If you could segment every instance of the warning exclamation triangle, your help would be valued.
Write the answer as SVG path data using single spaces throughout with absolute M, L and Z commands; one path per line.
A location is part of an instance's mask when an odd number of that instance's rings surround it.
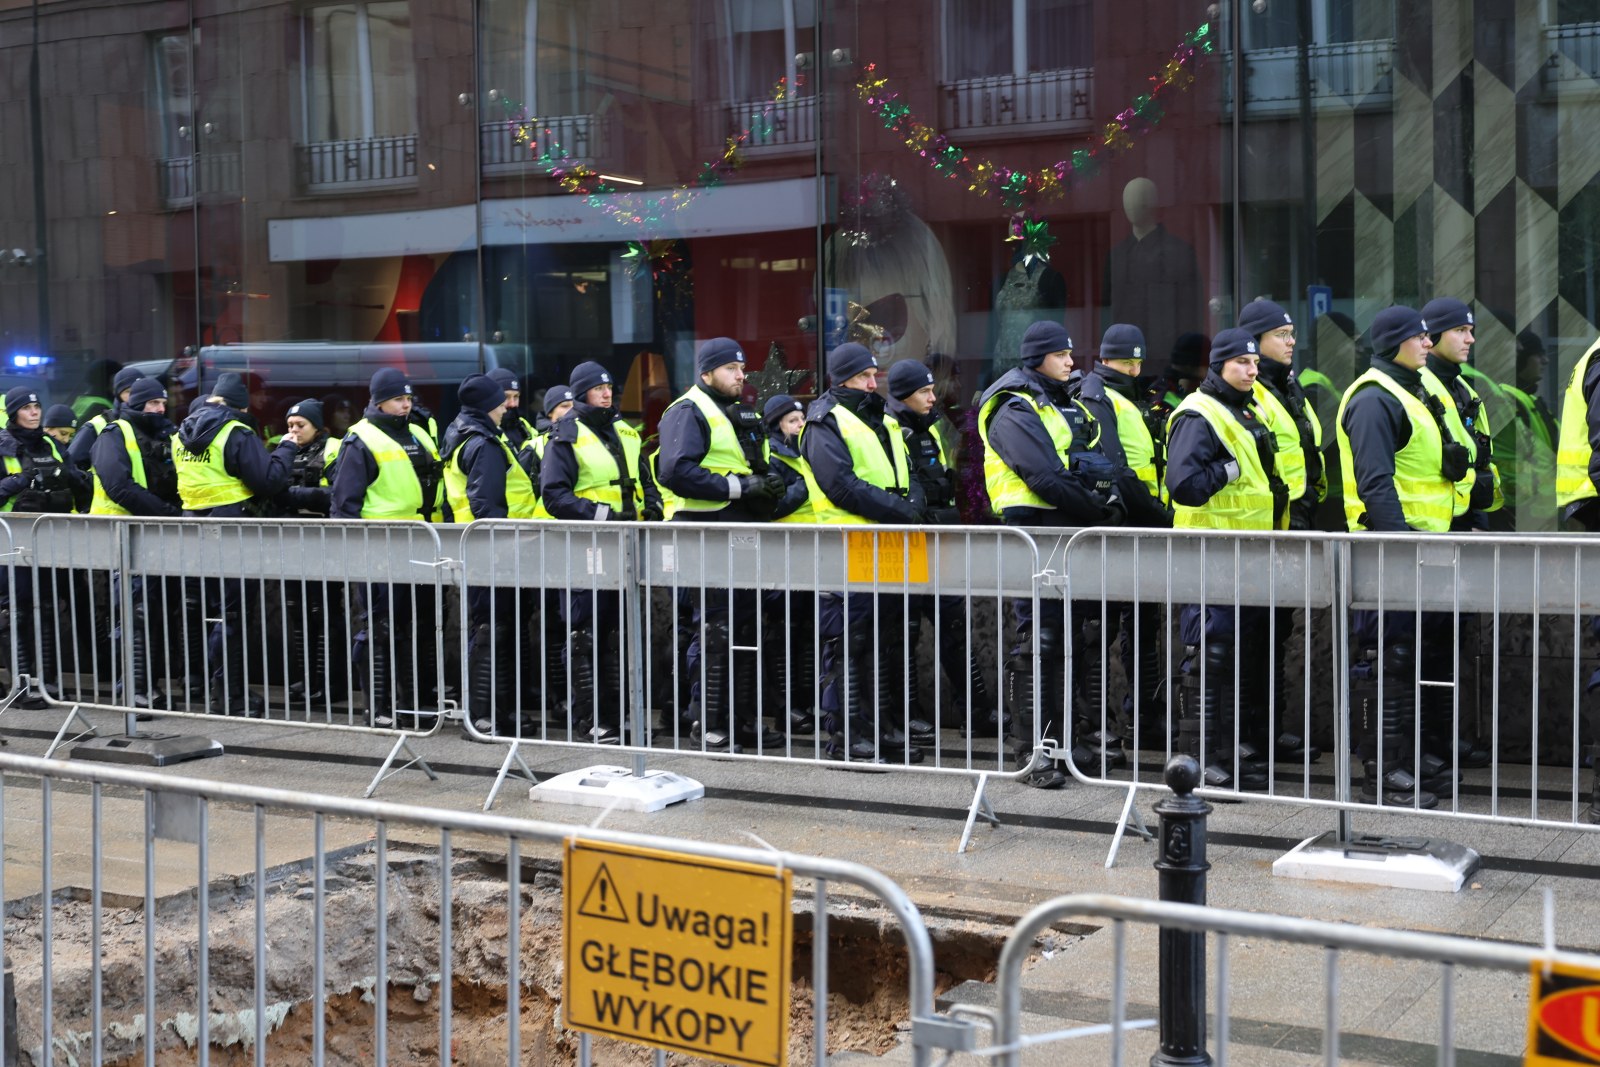
M 580 904 L 578 914 L 585 917 L 625 923 L 629 922 L 621 895 L 606 865 L 602 863 L 591 882 Z

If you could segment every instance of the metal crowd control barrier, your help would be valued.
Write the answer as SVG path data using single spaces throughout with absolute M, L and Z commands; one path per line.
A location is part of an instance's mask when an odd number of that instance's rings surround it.
M 961 842 L 964 849 L 976 818 L 995 819 L 985 792 L 990 778 L 1017 776 L 1040 740 L 1037 716 L 1022 713 L 1008 730 L 1001 696 L 1011 668 L 1037 659 L 1036 641 L 1006 641 L 1008 616 L 1037 613 L 1037 553 L 1027 533 L 999 527 L 904 529 L 703 523 L 631 524 L 478 522 L 463 533 L 461 581 L 469 602 L 480 606 L 462 642 L 469 710 L 488 704 L 495 712 L 468 711 L 469 730 L 482 741 L 602 744 L 629 751 L 640 774 L 647 754 L 665 752 L 953 773 L 978 779 Z M 494 790 L 519 758 L 508 751 Z M 1022 678 L 1037 689 L 1038 671 L 1021 670 Z M 569 613 L 592 620 L 586 627 L 568 620 Z
M 1279 990 L 1271 997 L 1273 1022 L 1282 1025 L 1302 1024 L 1322 1029 L 1321 1060 L 1330 1067 L 1341 1061 L 1341 966 L 1347 954 L 1362 953 L 1390 963 L 1396 959 L 1438 964 L 1434 976 L 1388 967 L 1381 973 L 1366 972 L 1356 989 L 1370 995 L 1388 985 L 1402 991 L 1407 1005 L 1434 978 L 1440 991 L 1437 1034 L 1418 1034 L 1417 1041 L 1437 1044 L 1440 1065 L 1456 1063 L 1457 970 L 1509 972 L 1522 980 L 1504 979 L 1505 1003 L 1519 1005 L 1531 975 L 1542 966 L 1593 970 L 1600 966 L 1600 957 L 1493 941 L 1355 926 L 1173 903 L 1089 894 L 1059 897 L 1038 906 L 1015 926 L 999 956 L 996 1007 L 954 1005 L 948 1013 L 954 1018 L 988 1022 L 995 1042 L 977 1053 L 1004 1067 L 1019 1067 L 1023 1050 L 1096 1034 L 1110 1036 L 1103 1061 L 1115 1065 L 1149 1058 L 1155 1047 L 1129 1048 L 1129 1038 L 1152 1040 L 1151 1020 L 1129 1020 L 1128 979 L 1130 955 L 1150 959 L 1157 930 L 1180 930 L 1210 934 L 1216 963 L 1210 1018 L 1215 1020 L 1215 1059 L 1206 1058 L 1204 1046 L 1187 1058 L 1159 1062 L 1212 1063 L 1224 1067 L 1230 1062 L 1234 986 L 1251 984 L 1251 959 L 1261 957 L 1247 938 L 1322 951 L 1324 990 L 1319 1013 L 1303 997 L 1295 1005 Z M 1023 1035 L 1023 968 L 1038 936 L 1056 922 L 1097 919 L 1112 922 L 1108 1020 L 1105 1025 L 1036 1035 Z M 1073 1062 L 1090 1062 L 1090 1053 L 1079 1047 Z M 1354 1000 L 1363 1021 L 1372 1013 Z M 1476 982 L 1473 987 L 1480 996 L 1486 991 Z M 1525 1016 L 1515 1023 L 1525 1028 Z
M 1415 814 L 1569 829 L 1591 827 L 1592 768 L 1600 745 L 1600 673 L 1586 647 L 1600 637 L 1600 545 L 1591 538 L 1551 536 L 1271 533 L 1089 529 L 1041 543 L 1047 584 L 1061 587 L 1078 655 L 1069 657 L 1064 700 L 1076 698 L 1072 770 L 1080 780 L 1127 790 L 1125 824 L 1137 789 L 1162 789 L 1161 766 L 1173 751 L 1194 755 L 1209 767 L 1204 793 L 1337 808 L 1341 837 L 1350 837 L 1350 812 L 1400 809 Z M 1124 745 L 1098 743 L 1106 734 L 1127 739 Z M 1123 829 L 1119 826 L 1107 863 L 1113 862 Z M 1114 657 L 1110 642 L 1120 630 L 1122 646 Z
M 473 1056 L 522 1063 L 524 993 L 535 1006 L 560 997 L 563 1021 L 577 1014 L 567 995 L 576 971 L 524 952 L 523 933 L 541 929 L 525 898 L 536 894 L 535 863 L 596 845 L 726 864 L 811 880 L 811 1063 L 827 1063 L 830 889 L 836 882 L 860 887 L 892 913 L 907 953 L 907 989 L 916 1067 L 930 1063 L 929 1048 L 952 1024 L 935 1014 L 933 945 L 917 907 L 893 881 L 863 865 L 797 854 L 164 776 L 120 768 L 0 755 L 0 848 L 8 860 L 0 875 L 0 899 L 13 897 L 19 871 L 36 866 L 38 897 L 6 922 L 0 947 L 15 970 L 23 1047 L 40 1063 L 70 1056 L 96 1064 L 141 1053 L 147 1063 L 187 1042 L 204 1064 L 214 1043 L 244 1045 L 259 1066 L 284 1057 L 269 1051 L 271 1029 L 297 1004 L 310 1005 L 310 1056 L 321 1063 L 333 997 L 357 993 L 373 1007 L 369 1062 L 390 1063 L 391 985 L 416 984 L 408 1000 L 437 1003 L 439 1061 L 453 1062 L 457 981 L 481 1004 L 489 983 L 484 973 L 457 974 L 470 961 L 503 967 L 506 1008 L 492 1038 L 474 1035 Z M 631 930 L 639 936 L 599 970 L 642 968 L 647 994 L 666 945 L 640 918 Z M 369 854 L 374 893 L 330 904 L 336 886 L 354 876 L 346 866 Z M 725 1002 L 737 999 L 740 979 L 724 966 L 721 978 L 693 979 Z M 504 924 L 486 935 L 470 909 L 504 905 Z M 289 892 L 276 883 L 309 865 L 309 892 Z M 128 843 L 143 855 L 120 855 L 124 838 L 110 829 L 132 823 L 144 829 Z M 409 873 L 437 885 L 436 902 L 400 880 Z M 701 959 L 716 963 L 722 928 L 714 923 Z M 110 907 L 140 906 L 143 919 L 117 923 Z M 88 883 L 87 912 L 60 890 Z M 578 1063 L 595 1060 L 589 1033 L 578 1040 Z M 358 933 L 331 940 L 327 928 L 338 918 Z M 686 997 L 694 959 L 682 958 L 680 992 Z M 454 890 L 467 874 L 476 879 L 472 897 Z M 227 892 L 194 892 L 193 887 L 225 884 Z M 504 878 L 504 895 L 480 886 Z M 767 973 L 774 989 L 792 975 Z M 143 886 L 121 886 L 137 870 Z M 414 1005 L 396 1020 L 416 1018 Z
M 435 776 L 410 747 L 411 739 L 436 733 L 454 701 L 445 684 L 446 565 L 437 531 L 427 524 L 332 521 L 141 519 L 43 515 L 32 521 L 23 551 L 41 594 L 36 603 L 47 702 L 72 709 L 51 749 L 98 733 L 78 712 L 89 706 L 127 713 L 127 736 L 96 739 L 100 758 L 138 762 L 130 753 L 160 745 L 160 735 L 139 734 L 135 720 L 144 716 L 218 716 L 302 727 L 383 732 L 396 740 L 366 794 L 392 773 L 413 765 Z

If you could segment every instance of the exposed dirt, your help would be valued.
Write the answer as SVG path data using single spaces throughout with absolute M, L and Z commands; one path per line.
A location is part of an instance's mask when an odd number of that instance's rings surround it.
M 505 1064 L 508 1036 L 506 961 L 509 907 L 503 859 L 455 852 L 452 870 L 451 1062 L 465 1065 Z M 438 1063 L 440 1035 L 440 876 L 435 852 L 390 847 L 388 860 L 388 1061 Z M 835 896 L 830 914 L 829 1050 L 883 1054 L 907 1032 L 907 958 L 893 919 Z M 375 855 L 369 851 L 328 864 L 324 895 L 325 1062 L 332 1066 L 375 1063 Z M 265 916 L 268 1063 L 308 1062 L 315 1039 L 313 884 L 309 869 L 286 874 L 267 888 Z M 562 1027 L 561 885 L 558 873 L 530 862 L 523 868 L 520 913 L 521 992 L 518 1015 L 522 1062 L 542 1065 L 575 1063 L 580 1035 Z M 208 916 L 210 1061 L 222 1067 L 254 1063 L 255 910 L 253 882 L 232 880 L 211 886 Z M 160 901 L 156 921 L 156 1063 L 169 1067 L 197 1061 L 198 894 Z M 144 913 L 137 908 L 104 908 L 102 932 L 103 1062 L 130 1065 L 144 1062 Z M 53 1040 L 56 1063 L 91 1062 L 91 908 L 82 900 L 58 901 L 53 914 Z M 6 936 L 16 982 L 23 1064 L 42 1062 L 41 911 L 36 899 L 9 907 Z M 1005 929 L 971 922 L 930 923 L 939 968 L 936 993 L 967 980 L 991 980 Z M 808 1063 L 812 1053 L 812 924 L 803 893 L 797 900 L 791 1000 L 790 1059 Z M 604 1064 L 649 1064 L 652 1050 L 596 1037 L 595 1061 Z M 673 1053 L 671 1063 L 703 1062 Z

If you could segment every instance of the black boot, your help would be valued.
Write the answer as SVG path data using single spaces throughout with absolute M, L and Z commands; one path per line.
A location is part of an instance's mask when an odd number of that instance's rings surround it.
M 740 751 L 734 740 L 728 697 L 729 689 L 729 635 L 725 622 L 708 622 L 704 629 L 704 639 L 700 646 L 701 670 L 696 670 L 692 681 L 695 691 L 691 705 L 698 712 L 690 734 L 690 742 L 693 747 L 710 751 Z
M 1237 760 L 1234 748 L 1234 717 L 1232 644 L 1225 639 L 1211 638 L 1201 650 L 1190 645 L 1186 652 L 1179 694 L 1179 733 L 1177 750 L 1196 757 L 1203 767 L 1203 785 L 1221 789 L 1262 789 L 1268 784 L 1265 767 L 1249 758 L 1242 737 Z
M 1079 769 L 1089 775 L 1099 775 L 1102 769 L 1113 769 L 1126 765 L 1126 757 L 1121 738 L 1110 728 L 1109 722 L 1103 723 L 1103 703 L 1107 694 L 1103 657 L 1109 657 L 1103 641 L 1103 629 L 1098 618 L 1083 623 L 1075 680 L 1074 713 L 1072 737 L 1072 759 Z
M 265 701 L 260 695 L 249 688 L 246 682 L 246 654 L 237 612 L 227 612 L 224 616 L 220 634 L 221 658 L 214 667 L 211 677 L 211 711 L 215 713 L 259 717 L 265 713 Z
M 597 683 L 595 665 L 596 650 L 592 633 L 588 628 L 573 629 L 569 636 L 570 660 L 568 668 L 572 691 L 572 712 L 576 732 L 573 740 L 619 745 L 621 738 L 615 728 L 605 725 L 605 712 L 603 695 L 599 699 L 597 708 Z
M 1003 675 L 1003 695 L 1005 712 L 1008 717 L 1017 754 L 1018 768 L 1029 770 L 1022 780 L 1024 784 L 1034 788 L 1048 790 L 1064 787 L 1068 779 L 1066 773 L 1053 762 L 1041 758 L 1036 763 L 1032 730 L 1035 719 L 1035 676 L 1030 633 L 1019 627 L 1015 634 Z M 1040 696 L 1049 700 L 1049 694 L 1041 692 Z
M 129 657 L 131 661 L 131 672 L 128 677 L 129 684 L 125 686 L 120 679 L 114 687 L 114 700 L 120 704 L 142 710 L 165 702 L 165 696 L 151 684 L 146 638 L 141 625 L 136 620 L 132 626 L 125 628 L 129 647 Z
M 288 648 L 288 673 L 290 680 L 287 688 L 291 707 L 306 707 L 323 700 L 327 691 L 327 661 L 326 636 L 323 624 L 323 609 L 318 591 L 305 591 L 300 597 L 286 598 L 285 611 L 289 631 L 300 633 L 299 640 L 291 639 Z
M 494 669 L 489 627 L 485 622 L 474 626 L 468 642 L 467 698 L 463 716 L 477 734 L 495 735 L 497 709 L 495 700 Z
M 731 657 L 731 683 L 732 713 L 735 725 L 735 741 L 743 750 L 767 754 L 783 754 L 786 739 L 784 734 L 765 725 L 761 718 L 758 698 L 756 653 L 747 651 L 734 651 Z
M 370 727 L 387 729 L 395 726 L 395 689 L 390 651 L 389 626 L 387 619 L 374 623 L 369 618 L 365 638 L 367 662 L 365 676 L 362 680 L 367 690 L 367 719 Z
M 601 743 L 628 743 L 634 739 L 628 732 L 628 709 L 630 705 L 629 694 L 624 683 L 624 664 L 619 631 L 614 629 L 601 640 L 600 652 L 604 659 L 596 667 L 596 682 L 601 694 L 601 714 L 596 723 L 594 735 Z M 616 737 L 616 742 L 606 740 L 612 736 Z
M 816 683 L 814 634 L 807 629 L 792 635 L 775 627 L 768 639 L 779 652 L 770 668 L 775 676 L 775 708 L 786 709 L 789 736 L 811 736 L 815 731 L 814 696 Z
M 882 755 L 894 762 L 920 763 L 924 757 L 920 751 L 908 749 L 909 745 L 925 746 L 937 743 L 936 731 L 930 723 L 909 714 L 905 701 L 913 694 L 907 680 L 912 667 L 896 620 L 880 630 L 880 643 L 872 669 L 874 681 L 872 700 Z M 865 735 L 871 729 L 872 717 L 864 715 L 862 731 Z
M 1433 793 L 1420 788 L 1409 770 L 1402 766 L 1386 761 L 1390 768 L 1381 775 L 1382 794 L 1381 803 L 1386 806 L 1407 807 L 1431 809 L 1437 806 L 1438 799 Z M 1379 777 L 1377 761 L 1369 759 L 1363 762 L 1364 776 L 1361 795 L 1362 802 L 1372 804 L 1379 803 Z

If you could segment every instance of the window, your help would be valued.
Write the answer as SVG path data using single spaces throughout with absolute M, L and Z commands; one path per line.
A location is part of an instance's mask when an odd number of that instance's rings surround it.
M 301 181 L 309 186 L 353 182 L 388 181 L 415 177 L 414 62 L 408 4 L 402 0 L 325 5 L 308 9 L 302 24 L 302 123 L 304 142 L 301 158 Z
M 947 76 L 952 81 L 999 76 L 1023 77 L 1031 73 L 1091 67 L 1093 62 L 1093 21 L 1091 0 L 1010 0 L 1008 7 L 1003 0 L 944 0 Z
M 483 0 L 481 11 L 482 86 L 484 97 L 484 119 L 586 114 L 587 110 L 585 6 L 578 0 Z
M 193 156 L 194 146 L 189 36 L 185 34 L 168 34 L 155 38 L 152 49 L 155 113 L 158 126 L 156 151 L 160 194 L 164 203 L 172 206 L 188 202 L 195 194 Z
M 814 62 L 816 34 L 816 0 L 747 0 L 741 3 L 730 0 L 729 23 L 732 31 L 730 63 L 733 99 L 748 101 L 770 100 L 781 78 L 787 88 L 785 96 L 810 95 L 809 85 L 803 77 L 802 62 Z

